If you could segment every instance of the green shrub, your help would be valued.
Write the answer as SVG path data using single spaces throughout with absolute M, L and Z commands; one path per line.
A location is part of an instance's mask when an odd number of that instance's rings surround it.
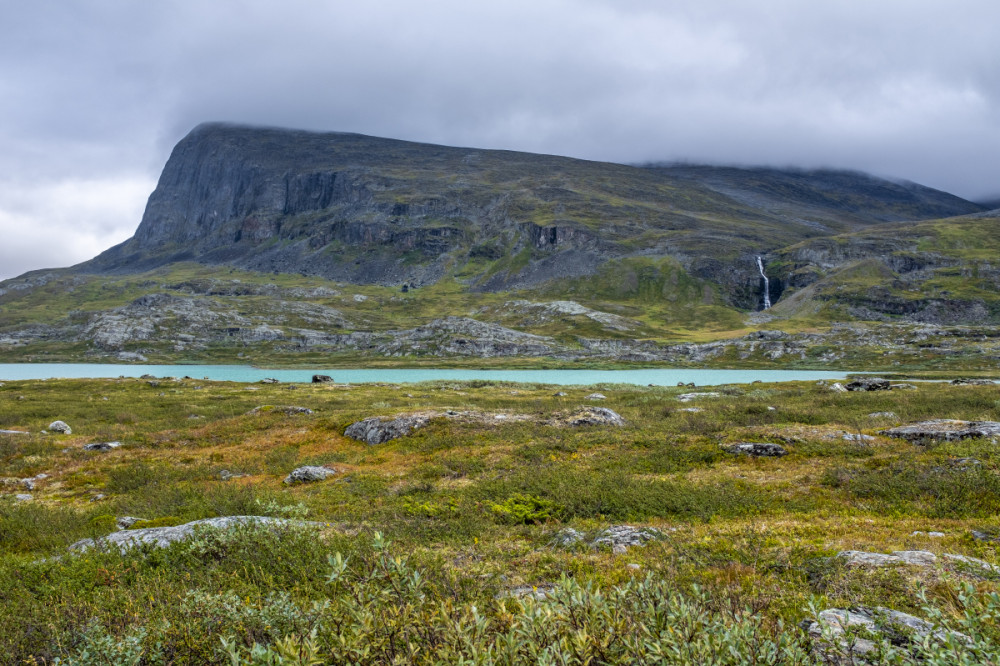
M 557 509 L 556 503 L 533 495 L 521 494 L 516 494 L 498 503 L 490 503 L 490 509 L 497 521 L 507 524 L 514 524 L 527 525 L 547 522 L 555 518 L 554 514 Z

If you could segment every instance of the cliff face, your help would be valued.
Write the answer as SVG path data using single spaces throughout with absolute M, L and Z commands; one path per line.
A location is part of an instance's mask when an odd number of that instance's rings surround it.
M 555 279 L 591 275 L 609 260 L 630 256 L 669 256 L 680 262 L 691 275 L 719 286 L 723 300 L 738 307 L 755 308 L 760 286 L 755 257 L 804 240 L 862 228 L 890 220 L 931 218 L 979 211 L 982 207 L 937 191 L 844 172 L 793 172 L 701 167 L 635 167 L 532 154 L 435 146 L 349 134 L 308 132 L 211 124 L 197 127 L 174 148 L 134 237 L 78 268 L 81 272 L 130 273 L 181 260 L 230 265 L 251 270 L 302 273 L 362 284 L 429 284 L 449 273 L 462 276 L 472 291 L 530 288 Z

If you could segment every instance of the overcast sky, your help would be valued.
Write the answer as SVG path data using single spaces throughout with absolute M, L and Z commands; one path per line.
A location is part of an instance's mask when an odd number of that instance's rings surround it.
M 210 0 L 0 0 L 0 280 L 32 269 L 76 264 L 131 236 L 172 146 L 199 122 L 214 120 L 352 132 L 453 145 L 524 150 L 622 162 L 657 160 L 846 167 L 915 181 L 972 199 L 1000 196 L 1000 4 L 995 0 L 496 0 L 367 0 Z

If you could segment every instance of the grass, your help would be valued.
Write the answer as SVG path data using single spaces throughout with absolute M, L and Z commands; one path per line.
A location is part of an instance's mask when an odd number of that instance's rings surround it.
M 0 476 L 22 478 L 44 472 L 31 502 L 0 501 L 0 646 L 20 664 L 81 657 L 133 649 L 153 663 L 230 663 L 232 653 L 252 664 L 252 649 L 280 652 L 288 639 L 304 651 L 309 641 L 331 664 L 369 643 L 376 652 L 352 659 L 382 664 L 401 657 L 389 636 L 335 619 L 348 612 L 393 626 L 425 622 L 430 653 L 448 656 L 455 626 L 478 637 L 461 649 L 499 649 L 519 631 L 539 631 L 531 649 L 623 650 L 623 645 L 578 644 L 558 624 L 527 625 L 531 606 L 498 602 L 514 586 L 560 584 L 570 599 L 583 595 L 595 609 L 611 602 L 619 610 L 594 612 L 595 641 L 612 617 L 636 617 L 629 590 L 641 589 L 681 608 L 719 627 L 720 636 L 741 636 L 751 615 L 764 629 L 758 644 L 806 650 L 805 638 L 792 628 L 815 603 L 822 607 L 878 605 L 925 614 L 918 591 L 927 589 L 927 604 L 951 617 L 960 610 L 953 583 L 926 572 L 846 570 L 827 558 L 840 550 L 930 549 L 998 561 L 994 545 L 970 539 L 969 530 L 997 530 L 1000 490 L 995 480 L 1000 461 L 991 442 L 973 440 L 921 447 L 876 435 L 889 421 L 868 414 L 892 410 L 903 422 L 927 418 L 998 419 L 1000 410 L 994 387 L 924 384 L 915 390 L 839 395 L 813 383 L 719 387 L 724 396 L 695 403 L 703 412 L 682 412 L 675 395 L 687 389 L 600 386 L 606 403 L 628 421 L 626 428 L 561 428 L 540 422 L 580 403 L 595 387 L 574 387 L 558 398 L 553 387 L 482 382 L 413 384 L 405 393 L 388 386 L 246 385 L 187 380 L 164 381 L 155 389 L 142 380 L 7 381 L 0 388 L 0 426 L 39 431 L 57 417 L 72 424 L 73 435 L 0 436 Z M 66 556 L 69 543 L 114 531 L 114 518 L 128 514 L 162 526 L 218 515 L 306 516 L 321 526 L 280 535 L 254 531 L 200 537 L 193 542 L 124 556 L 113 552 Z M 372 447 L 343 437 L 345 425 L 366 416 L 430 409 L 526 414 L 528 421 L 438 419 L 409 436 Z M 656 526 L 664 538 L 623 554 L 550 545 L 556 531 L 569 525 L 591 536 L 609 523 Z M 371 584 L 402 574 L 382 553 L 410 554 L 405 581 L 417 570 L 427 583 L 425 598 L 452 608 L 446 614 L 422 603 L 404 607 Z M 785 458 L 755 460 L 726 454 L 720 445 L 740 441 L 774 441 L 788 448 Z M 287 488 L 280 480 L 301 464 L 330 464 L 339 474 L 325 482 Z M 315 410 L 313 415 L 246 414 L 260 404 L 298 404 Z M 332 555 L 347 556 L 346 588 L 330 583 Z M 114 438 L 123 447 L 104 453 L 82 451 L 82 444 Z M 973 598 L 997 590 L 994 581 L 973 578 Z M 376 530 L 395 543 L 390 550 L 371 549 Z M 844 432 L 876 436 L 863 446 L 843 439 Z M 517 659 L 536 660 L 522 638 Z M 979 459 L 980 466 L 955 467 L 954 458 Z M 943 530 L 940 540 L 912 534 Z M 373 594 L 361 607 L 342 605 Z M 353 637 L 335 646 L 348 625 Z M 247 475 L 222 481 L 221 471 Z M 102 663 L 130 663 L 121 654 Z

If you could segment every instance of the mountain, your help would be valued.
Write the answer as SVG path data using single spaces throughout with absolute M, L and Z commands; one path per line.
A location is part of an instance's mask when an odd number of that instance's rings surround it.
M 0 284 L 0 360 L 145 359 L 226 362 L 249 358 L 260 363 L 432 363 L 510 359 L 529 364 L 630 362 L 713 365 L 973 367 L 994 353 L 982 328 L 1000 324 L 996 211 L 931 188 L 845 171 L 674 165 L 623 165 L 528 153 L 438 146 L 341 133 L 320 133 L 213 123 L 197 127 L 174 148 L 133 238 L 76 267 L 30 273 Z M 773 307 L 762 313 L 765 287 Z
M 981 211 L 982 207 L 940 191 L 849 172 L 701 167 L 638 167 L 535 154 L 438 146 L 341 133 L 322 133 L 209 124 L 198 127 L 175 146 L 134 237 L 80 267 L 81 272 L 132 273 L 183 260 L 259 271 L 299 273 L 359 284 L 426 285 L 459 273 L 470 289 L 484 292 L 537 287 L 553 279 L 594 275 L 608 260 L 638 256 L 675 258 L 691 276 L 721 285 L 724 302 L 749 309 L 760 299 L 756 257 L 800 241 L 894 221 L 939 218 Z

